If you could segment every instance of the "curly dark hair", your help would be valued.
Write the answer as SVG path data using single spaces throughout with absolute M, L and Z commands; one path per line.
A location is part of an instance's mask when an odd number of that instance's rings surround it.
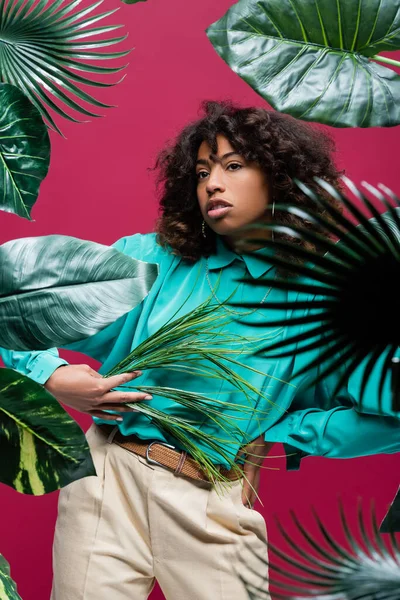
M 324 197 L 338 208 L 338 202 L 320 188 L 312 178 L 318 176 L 341 190 L 340 172 L 335 166 L 332 156 L 335 146 L 331 137 L 319 129 L 287 115 L 257 107 L 239 107 L 230 100 L 214 101 L 205 100 L 200 105 L 206 116 L 185 126 L 174 141 L 170 143 L 158 154 L 155 165 L 151 170 L 159 169 L 157 180 L 157 190 L 162 186 L 159 211 L 161 215 L 156 222 L 157 242 L 164 247 L 170 246 L 173 253 L 181 256 L 187 261 L 196 261 L 201 257 L 215 253 L 216 233 L 207 228 L 207 238 L 203 237 L 201 232 L 202 216 L 197 197 L 196 163 L 198 150 L 203 140 L 208 143 L 213 153 L 217 153 L 217 134 L 222 134 L 228 139 L 232 146 L 246 161 L 258 163 L 267 175 L 272 201 L 293 203 L 305 209 L 312 209 L 314 213 L 324 214 L 320 206 L 315 203 L 294 184 L 293 178 L 297 178 Z M 315 225 L 282 211 L 275 211 L 274 222 L 283 225 L 301 224 L 316 230 Z M 293 243 L 318 251 L 316 247 L 301 239 L 275 233 L 274 239 L 289 239 Z M 287 253 L 285 257 L 296 262 L 302 262 Z

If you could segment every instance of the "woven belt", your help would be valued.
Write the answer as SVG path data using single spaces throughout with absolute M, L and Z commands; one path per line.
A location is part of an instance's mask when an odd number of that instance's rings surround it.
M 125 436 L 117 429 L 111 440 L 113 442 L 129 451 L 139 455 L 145 458 L 149 464 L 154 464 L 165 467 L 173 471 L 175 475 L 182 475 L 196 480 L 200 480 L 210 482 L 209 478 L 198 465 L 196 461 L 192 458 L 184 451 L 174 449 L 175 447 L 166 443 L 157 440 L 149 442 L 141 440 L 133 435 Z M 241 477 L 240 472 L 229 470 L 221 466 L 219 469 L 220 473 L 233 482 Z M 96 424 L 108 437 L 115 431 L 115 426 L 104 424 Z

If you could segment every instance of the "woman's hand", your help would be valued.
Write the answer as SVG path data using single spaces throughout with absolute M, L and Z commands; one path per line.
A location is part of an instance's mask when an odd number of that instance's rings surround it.
M 249 508 L 252 508 L 255 502 L 258 491 L 260 479 L 260 468 L 263 462 L 273 445 L 273 443 L 265 441 L 263 434 L 242 448 L 238 453 L 238 457 L 244 455 L 249 462 L 244 462 L 244 473 L 246 478 L 243 480 L 242 499 L 243 504 Z M 249 486 L 252 485 L 255 491 Z M 257 456 L 252 456 L 253 454 Z
M 149 399 L 153 397 L 145 393 L 114 391 L 109 391 L 113 388 L 128 382 L 141 375 L 140 371 L 123 374 L 105 378 L 87 365 L 67 365 L 58 367 L 46 382 L 44 386 L 58 401 L 79 411 L 105 420 L 122 421 L 122 416 L 102 412 L 106 410 L 112 410 L 120 412 L 130 412 L 135 410 L 122 403 L 138 402 L 144 399 Z

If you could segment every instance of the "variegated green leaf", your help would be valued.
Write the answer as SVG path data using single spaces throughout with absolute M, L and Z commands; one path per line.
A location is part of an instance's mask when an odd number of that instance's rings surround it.
M 24 494 L 42 495 L 58 489 L 77 479 L 96 474 L 85 436 L 75 421 L 65 412 L 56 399 L 39 384 L 12 369 L 0 368 L 0 455 L 2 459 L 0 463 L 0 481 Z
M 90 78 L 90 74 L 110 75 L 120 72 L 126 65 L 110 67 L 96 66 L 93 61 L 107 60 L 126 56 L 130 51 L 108 52 L 102 50 L 125 40 L 127 36 L 109 37 L 109 33 L 120 29 L 122 25 L 104 25 L 103 20 L 116 12 L 119 8 L 100 13 L 90 14 L 102 4 L 103 0 L 76 10 L 81 0 L 64 1 L 58 0 L 0 0 L 0 66 L 1 80 L 13 84 L 21 89 L 38 109 L 49 126 L 61 133 L 48 109 L 72 121 L 79 121 L 66 111 L 66 108 L 88 116 L 101 116 L 85 108 L 85 103 L 102 108 L 111 106 L 96 99 L 82 88 L 82 84 L 98 87 L 109 87 L 119 82 L 105 83 L 102 76 L 100 81 Z M 101 26 L 93 26 L 101 21 Z
M 50 160 L 50 143 L 47 129 L 38 110 L 18 88 L 8 84 L 0 83 L 0 210 L 13 213 L 30 220 L 30 212 L 38 196 L 40 184 L 47 174 Z
M 10 567 L 8 563 L 2 555 L 0 555 L 0 600 L 22 600 L 17 592 L 17 588 L 15 582 L 11 578 L 10 571 Z
M 207 28 L 207 34 L 216 51 L 239 76 L 276 109 L 306 121 L 315 121 L 338 127 L 394 126 L 400 123 L 400 76 L 392 70 L 377 64 L 371 58 L 400 66 L 399 62 L 375 55 L 379 51 L 400 50 L 400 0 L 303 0 L 238 0 L 223 17 Z
M 158 273 L 158 265 L 137 260 L 121 253 L 115 248 L 72 237 L 59 235 L 51 235 L 13 240 L 0 246 L 0 342 L 0 346 L 14 350 L 41 350 L 56 346 L 60 347 L 95 334 L 138 305 L 148 293 Z

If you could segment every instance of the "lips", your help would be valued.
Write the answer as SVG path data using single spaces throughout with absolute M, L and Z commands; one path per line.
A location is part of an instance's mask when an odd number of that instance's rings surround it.
M 219 198 L 214 198 L 216 199 L 209 200 L 206 207 L 207 212 L 213 211 L 214 210 L 223 208 L 228 207 L 232 207 L 232 205 L 228 202 L 224 200 Z
M 221 218 L 231 210 L 232 206 L 230 203 L 220 198 L 215 198 L 208 201 L 207 206 L 207 213 L 209 218 L 216 219 Z

